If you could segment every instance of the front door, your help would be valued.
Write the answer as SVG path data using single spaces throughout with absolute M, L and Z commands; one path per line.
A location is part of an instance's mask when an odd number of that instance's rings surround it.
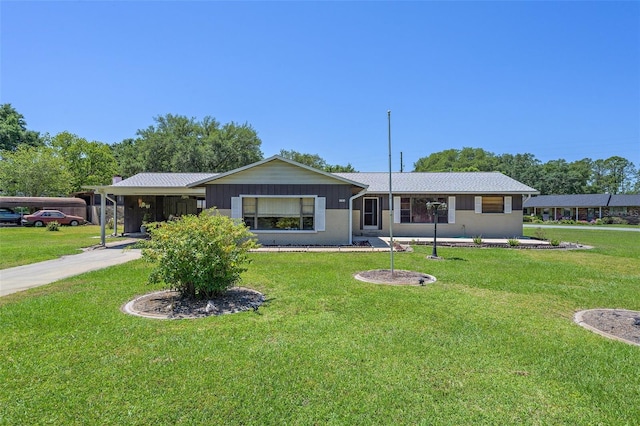
M 364 229 L 378 229 L 378 198 L 364 198 L 364 204 L 363 221 Z

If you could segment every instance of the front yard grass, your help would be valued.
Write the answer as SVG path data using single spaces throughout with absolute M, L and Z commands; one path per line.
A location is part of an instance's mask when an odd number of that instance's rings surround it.
M 0 383 L 0 424 L 459 424 L 637 424 L 640 414 L 640 348 L 603 338 L 572 323 L 573 312 L 586 308 L 610 307 L 640 310 L 640 247 L 637 233 L 548 230 L 548 236 L 598 246 L 588 251 L 438 248 L 444 261 L 426 261 L 431 248 L 422 246 L 395 256 L 395 268 L 420 271 L 437 276 L 438 282 L 424 287 L 398 287 L 363 283 L 352 278 L 357 271 L 388 268 L 388 253 L 254 253 L 243 283 L 266 294 L 267 303 L 257 311 L 195 320 L 161 321 L 128 316 L 119 311 L 122 304 L 154 289 L 145 282 L 151 268 L 141 260 L 0 298 Z
M 45 226 L 41 228 L 31 227 L 0 227 L 0 269 L 5 269 L 11 267 L 53 259 L 66 255 L 79 253 L 82 248 L 89 247 L 100 243 L 100 227 L 93 225 L 86 225 L 73 227 L 67 226 L 61 227 L 55 232 L 48 231 Z

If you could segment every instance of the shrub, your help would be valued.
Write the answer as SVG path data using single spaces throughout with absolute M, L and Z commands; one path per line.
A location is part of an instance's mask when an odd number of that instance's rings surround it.
M 520 241 L 515 237 L 511 238 L 509 238 L 508 241 L 509 246 L 513 247 L 516 246 L 520 245 Z
M 114 229 L 114 222 L 113 218 L 109 218 L 106 223 L 106 228 L 109 229 Z
M 143 245 L 143 258 L 156 264 L 149 277 L 149 283 L 164 283 L 166 287 L 180 292 L 183 296 L 198 299 L 206 299 L 221 294 L 239 282 L 241 273 L 246 270 L 245 264 L 249 263 L 248 254 L 249 249 L 258 247 L 255 237 L 242 222 L 222 215 L 215 209 L 204 210 L 199 216 L 189 215 L 183 216 L 178 220 L 165 223 L 161 226 L 148 228 L 152 238 Z
M 537 239 L 542 240 L 546 240 L 546 234 L 545 230 L 540 227 L 538 227 L 534 232 L 534 237 Z
M 473 239 L 474 244 L 481 245 L 482 243 L 482 236 L 480 235 L 478 236 L 474 236 Z
M 523 223 L 532 223 L 535 218 L 534 216 L 528 215 L 523 215 Z
M 46 229 L 49 231 L 59 231 L 60 224 L 56 221 L 52 221 L 47 224 Z
M 595 220 L 595 225 L 601 225 L 603 224 L 603 220 L 599 218 Z
M 602 219 L 603 223 L 608 224 L 619 224 L 623 225 L 628 224 L 628 221 L 620 217 L 614 216 L 610 216 Z
M 560 245 L 560 240 L 558 239 L 551 239 L 550 242 L 552 246 L 556 247 Z

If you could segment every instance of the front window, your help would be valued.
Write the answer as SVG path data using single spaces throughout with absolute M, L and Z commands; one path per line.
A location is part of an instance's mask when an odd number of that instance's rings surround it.
M 482 196 L 482 213 L 504 213 L 504 198 L 501 196 Z
M 243 197 L 242 202 L 243 218 L 246 225 L 253 230 L 314 230 L 315 202 L 315 198 L 311 197 Z
M 446 202 L 446 197 L 402 197 L 400 205 L 400 215 L 401 223 L 435 223 L 435 214 L 427 209 L 427 203 L 436 201 L 442 203 Z M 448 213 L 446 208 L 437 211 L 438 223 L 448 223 Z

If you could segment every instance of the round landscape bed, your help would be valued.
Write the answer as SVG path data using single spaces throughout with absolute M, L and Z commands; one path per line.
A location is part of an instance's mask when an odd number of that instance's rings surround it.
M 359 280 L 370 283 L 392 285 L 412 285 L 417 286 L 429 284 L 435 282 L 436 278 L 430 275 L 419 272 L 404 270 L 394 270 L 393 276 L 390 269 L 376 269 L 357 273 L 354 277 Z
M 634 311 L 622 309 L 592 309 L 577 312 L 574 316 L 574 321 L 581 326 L 605 337 L 625 342 L 634 345 L 640 346 L 640 311 Z
M 256 311 L 264 302 L 264 295 L 257 291 L 242 287 L 235 287 L 230 289 L 222 295 L 208 300 L 197 300 L 181 297 L 180 292 L 169 290 L 159 291 L 140 296 L 125 304 L 121 309 L 128 314 L 155 319 L 190 319 L 234 313 L 250 310 Z

